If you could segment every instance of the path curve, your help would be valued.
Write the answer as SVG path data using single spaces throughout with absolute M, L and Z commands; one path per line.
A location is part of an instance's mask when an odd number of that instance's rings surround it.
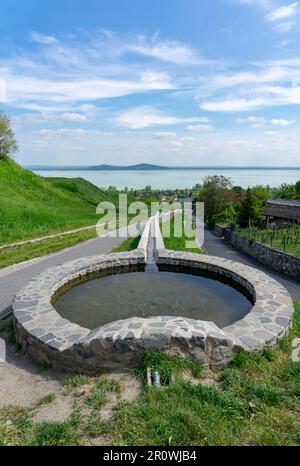
M 54 266 L 59 265 L 65 262 L 80 258 L 85 256 L 89 256 L 106 253 L 110 251 L 125 240 L 127 236 L 112 238 L 114 237 L 104 236 L 106 237 L 96 238 L 80 244 L 49 255 L 38 258 L 8 267 L 0 270 L 0 319 L 10 313 L 12 300 L 17 291 L 28 281 L 48 268 Z

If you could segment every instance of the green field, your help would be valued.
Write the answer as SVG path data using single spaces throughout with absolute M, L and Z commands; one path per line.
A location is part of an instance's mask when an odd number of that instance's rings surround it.
M 191 248 L 187 248 L 186 242 L 194 239 L 192 238 L 189 239 L 184 233 L 181 237 L 176 237 L 174 234 L 174 218 L 170 221 L 164 222 L 164 227 L 161 223 L 161 229 L 162 233 L 170 231 L 170 235 L 167 233 L 163 234 L 164 243 L 166 248 L 172 250 L 185 251 L 187 252 L 200 253 L 204 252 L 200 248 L 196 247 Z
M 79 178 L 70 179 L 62 178 L 44 178 L 22 168 L 12 160 L 0 160 L 0 244 L 39 237 L 52 233 L 60 232 L 95 224 L 99 218 L 96 214 L 96 205 L 102 201 L 118 202 L 118 193 L 100 189 L 83 179 Z
M 0 269 L 18 263 L 53 253 L 80 243 L 97 237 L 96 228 L 91 229 L 80 232 L 62 236 L 58 236 L 54 238 L 45 239 L 45 240 L 33 243 L 29 243 L 18 246 L 10 246 L 0 251 Z

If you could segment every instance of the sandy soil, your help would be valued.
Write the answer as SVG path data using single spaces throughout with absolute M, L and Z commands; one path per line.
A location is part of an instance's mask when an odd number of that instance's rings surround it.
M 19 405 L 23 407 L 34 407 L 35 411 L 34 420 L 38 422 L 45 421 L 63 421 L 69 418 L 73 408 L 74 402 L 81 398 L 83 399 L 90 389 L 90 386 L 84 386 L 72 391 L 66 389 L 62 384 L 65 374 L 57 373 L 50 369 L 44 370 L 38 365 L 30 361 L 29 358 L 16 351 L 15 346 L 10 344 L 6 343 L 6 362 L 0 362 L 0 408 L 6 405 Z M 118 401 L 123 400 L 131 401 L 141 393 L 141 386 L 140 382 L 128 373 L 123 372 L 121 373 L 112 374 L 108 377 L 113 377 L 118 379 L 121 385 L 121 392 L 118 397 L 110 393 L 108 402 L 103 408 L 101 412 L 101 417 L 105 420 L 112 418 L 113 414 L 113 410 Z M 54 401 L 37 407 L 36 405 L 39 400 L 50 393 L 55 395 Z M 0 338 L 7 338 L 7 332 L 0 332 Z

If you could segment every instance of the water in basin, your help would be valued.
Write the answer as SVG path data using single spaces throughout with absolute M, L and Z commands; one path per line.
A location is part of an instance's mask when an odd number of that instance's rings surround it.
M 70 289 L 58 299 L 54 306 L 59 313 L 65 318 L 87 328 L 92 329 L 107 323 L 136 316 L 141 317 L 146 317 L 162 315 L 187 317 L 200 320 L 213 321 L 221 328 L 242 318 L 250 311 L 252 304 L 244 295 L 229 285 L 210 278 L 188 274 L 172 272 L 132 272 L 112 275 L 91 280 Z

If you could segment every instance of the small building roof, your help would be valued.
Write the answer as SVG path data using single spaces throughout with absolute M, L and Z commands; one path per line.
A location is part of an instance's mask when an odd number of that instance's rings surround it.
M 291 220 L 299 222 L 300 220 L 300 200 L 274 199 L 269 199 L 266 203 L 264 211 L 264 214 L 269 217 L 272 217 Z
M 270 199 L 266 201 L 268 202 L 266 203 L 279 206 L 300 207 L 300 200 L 296 200 L 280 199 Z

